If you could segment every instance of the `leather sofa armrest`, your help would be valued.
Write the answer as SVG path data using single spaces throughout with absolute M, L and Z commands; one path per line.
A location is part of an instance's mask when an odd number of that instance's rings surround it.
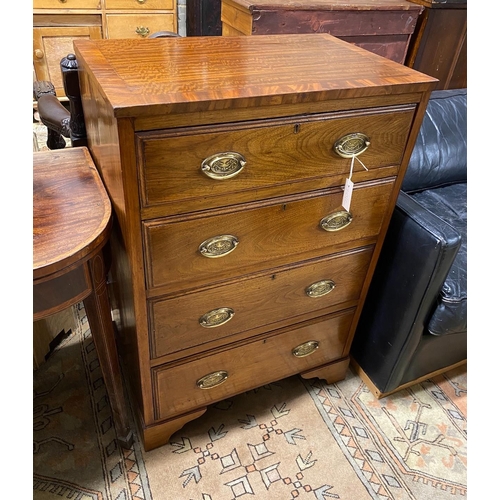
M 432 312 L 441 288 L 461 244 L 460 234 L 450 225 L 423 207 L 408 195 L 400 192 L 384 243 L 354 338 L 351 352 L 354 359 L 381 392 L 388 392 L 399 386 L 405 371 L 426 329 L 426 322 Z

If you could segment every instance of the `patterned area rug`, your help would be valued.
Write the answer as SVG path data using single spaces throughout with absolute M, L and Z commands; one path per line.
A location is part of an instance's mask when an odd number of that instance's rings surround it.
M 117 446 L 107 395 L 84 309 L 80 306 L 74 309 L 78 326 L 34 374 L 34 448 L 34 500 L 71 499 L 76 500 L 244 500 L 252 498 L 260 500 L 354 500 L 377 499 L 412 500 L 449 500 L 467 497 L 466 372 L 463 367 L 379 401 L 374 398 L 359 378 L 350 372 L 344 381 L 331 385 L 319 380 L 305 380 L 297 376 L 250 391 L 212 406 L 202 417 L 189 423 L 172 437 L 169 444 L 146 453 L 137 439 L 131 450 L 124 450 Z

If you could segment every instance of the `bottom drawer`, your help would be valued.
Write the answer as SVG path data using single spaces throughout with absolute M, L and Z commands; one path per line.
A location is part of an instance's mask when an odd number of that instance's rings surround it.
M 354 313 L 353 309 L 296 328 L 288 331 L 234 348 L 175 366 L 154 368 L 152 374 L 155 390 L 155 419 L 160 420 L 172 417 L 260 386 L 322 365 L 342 357 L 345 344 Z

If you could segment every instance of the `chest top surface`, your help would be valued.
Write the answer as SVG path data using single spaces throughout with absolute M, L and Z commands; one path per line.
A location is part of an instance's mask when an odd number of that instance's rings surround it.
M 300 1 L 292 0 L 232 0 L 233 2 L 251 10 L 254 9 L 266 9 L 277 8 L 289 10 L 417 10 L 419 8 L 405 0 L 313 0 L 309 1 L 305 0 Z
M 326 34 L 313 33 L 288 35 L 264 35 L 257 37 L 190 37 L 136 40 L 130 39 L 100 40 L 75 40 L 74 45 L 79 65 L 110 104 L 116 117 L 130 117 L 169 113 L 191 112 L 206 109 L 207 103 L 220 109 L 290 103 L 311 102 L 331 99 L 356 98 L 430 90 L 438 80 Z

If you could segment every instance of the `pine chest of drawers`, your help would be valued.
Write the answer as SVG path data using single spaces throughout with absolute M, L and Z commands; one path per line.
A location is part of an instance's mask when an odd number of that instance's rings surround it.
M 214 402 L 288 376 L 319 377 L 331 382 L 344 379 L 349 362 L 349 350 L 360 312 L 429 95 L 437 80 L 325 34 L 253 36 L 249 37 L 200 37 L 171 39 L 75 41 L 75 51 L 81 72 L 80 82 L 90 150 L 112 200 L 115 216 L 109 291 L 123 359 L 146 451 L 168 442 L 171 434 L 202 414 Z M 342 198 L 347 177 L 355 183 L 350 203 Z

